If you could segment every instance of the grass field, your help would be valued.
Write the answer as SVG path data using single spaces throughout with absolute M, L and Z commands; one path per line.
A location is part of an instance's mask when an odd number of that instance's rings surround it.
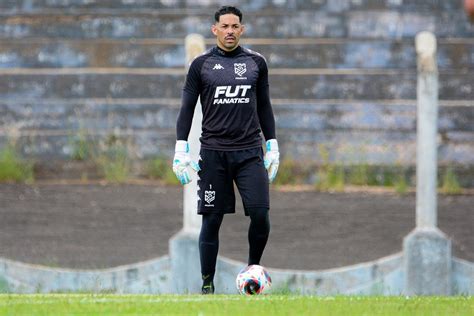
M 249 297 L 234 295 L 217 295 L 211 296 L 189 295 L 139 295 L 77 294 L 15 295 L 6 294 L 0 296 L 0 315 L 142 315 L 267 315 L 395 315 L 463 315 L 470 316 L 474 315 L 474 297 L 357 297 L 353 296 L 327 297 L 288 295 L 274 295 Z

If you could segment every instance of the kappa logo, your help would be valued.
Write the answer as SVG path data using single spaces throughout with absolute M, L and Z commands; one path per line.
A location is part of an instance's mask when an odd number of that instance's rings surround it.
M 240 77 L 242 77 L 243 74 L 246 73 L 247 69 L 246 68 L 246 64 L 244 63 L 234 63 L 234 70 L 236 74 Z
M 213 68 L 211 69 L 216 70 L 221 70 L 225 68 L 220 64 L 215 64 Z
M 216 194 L 214 190 L 212 190 L 212 185 L 210 185 L 210 190 L 205 190 L 204 193 L 205 194 L 204 199 L 207 204 L 204 206 L 209 207 L 214 207 L 214 204 L 210 204 L 215 200 L 215 196 Z

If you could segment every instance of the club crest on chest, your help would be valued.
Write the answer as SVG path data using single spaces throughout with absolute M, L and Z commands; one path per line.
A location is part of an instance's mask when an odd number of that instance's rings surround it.
M 236 74 L 240 77 L 247 72 L 246 64 L 244 63 L 234 63 L 234 70 Z

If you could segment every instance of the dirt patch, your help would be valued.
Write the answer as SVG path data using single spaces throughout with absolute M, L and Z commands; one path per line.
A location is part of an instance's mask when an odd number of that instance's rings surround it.
M 116 266 L 153 258 L 167 254 L 169 238 L 182 228 L 182 191 L 180 187 L 168 187 L 153 183 L 129 184 L 125 185 L 69 184 L 38 184 L 32 185 L 0 184 L 0 257 L 57 267 L 84 268 L 100 268 Z M 403 238 L 415 227 L 415 194 L 400 195 L 384 192 L 322 193 L 308 190 L 294 191 L 271 191 L 271 235 L 262 263 L 268 267 L 298 269 L 321 269 L 338 267 L 372 260 L 401 251 Z M 442 196 L 438 200 L 439 228 L 452 239 L 454 256 L 474 262 L 474 195 Z M 247 258 L 247 230 L 249 219 L 243 215 L 242 207 L 239 201 L 236 215 L 226 215 L 221 230 L 220 255 L 245 262 Z

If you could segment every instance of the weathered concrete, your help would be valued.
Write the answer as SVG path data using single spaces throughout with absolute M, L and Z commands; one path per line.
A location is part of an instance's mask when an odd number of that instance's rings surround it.
M 369 152 L 369 162 L 403 163 L 412 160 L 414 114 L 401 108 L 416 98 L 414 47 L 412 37 L 421 29 L 435 30 L 441 38 L 438 61 L 440 68 L 440 98 L 454 103 L 440 117 L 440 160 L 444 163 L 470 163 L 472 159 L 472 131 L 474 88 L 473 66 L 473 27 L 467 20 L 459 1 L 379 1 L 365 0 L 315 1 L 288 1 L 258 0 L 238 2 L 245 14 L 244 22 L 248 27 L 242 42 L 265 55 L 269 63 L 271 92 L 284 152 L 310 157 L 318 144 L 330 144 L 331 157 L 349 159 L 346 148 L 360 146 L 362 152 Z M 139 157 L 168 152 L 184 79 L 184 49 L 182 38 L 190 32 L 197 32 L 207 37 L 207 46 L 215 44 L 209 29 L 212 11 L 220 5 L 220 1 L 158 1 L 22 0 L 0 2 L 0 99 L 8 105 L 0 105 L 0 133 L 4 144 L 6 137 L 16 137 L 9 131 L 18 129 L 22 152 L 50 158 L 68 156 L 67 134 L 75 134 L 78 128 L 88 129 L 93 135 L 109 134 L 112 127 L 135 140 Z M 367 144 L 361 144 L 356 137 L 367 137 Z M 401 152 L 392 153 L 386 148 L 394 148 Z M 44 105 L 52 100 L 55 105 Z
M 313 1 L 315 2 L 283 0 L 278 1 L 270 0 L 243 0 L 239 2 L 239 6 L 247 12 L 285 8 L 294 9 L 309 9 L 326 10 L 330 12 L 341 12 L 355 10 L 373 10 L 388 9 L 402 11 L 437 11 L 458 9 L 462 5 L 457 1 L 436 0 L 426 1 L 407 0 L 403 1 L 383 0 L 378 1 L 366 0 L 350 1 L 352 0 L 340 0 L 336 2 L 325 0 Z M 16 12 L 39 12 L 50 9 L 121 9 L 125 10 L 142 9 L 151 9 L 194 8 L 207 10 L 214 9 L 219 5 L 221 1 L 215 0 L 182 0 L 176 1 L 154 0 L 144 0 L 126 1 L 104 0 L 99 1 L 89 0 L 18 0 L 14 1 L 1 2 L 0 8 L 12 10 Z
M 171 262 L 171 269 L 172 283 L 169 291 L 172 293 L 186 294 L 187 293 L 196 293 L 200 292 L 202 283 L 200 275 L 201 277 L 199 254 L 198 234 L 195 232 L 191 232 L 182 230 L 172 237 L 169 242 Z
M 417 91 L 417 160 L 416 169 L 417 173 L 416 196 L 416 229 L 404 238 L 405 293 L 411 295 L 450 295 L 452 291 L 452 264 L 451 241 L 437 227 L 437 133 L 438 111 L 438 70 L 436 60 L 436 52 L 437 46 L 435 36 L 429 32 L 420 32 L 416 37 L 417 66 L 418 70 Z
M 74 111 L 85 113 L 87 127 L 101 126 L 106 117 L 112 122 L 92 133 L 108 135 L 114 125 L 120 137 L 132 137 L 138 157 L 171 151 L 175 133 L 170 126 L 177 109 L 175 100 L 170 107 L 164 102 L 150 102 L 130 111 L 138 103 L 125 101 L 112 110 L 109 103 L 96 115 L 87 116 L 102 106 L 88 108 L 82 100 L 71 108 L 70 100 L 61 104 L 62 100 L 125 99 L 179 99 L 185 73 L 168 69 L 174 65 L 171 55 L 179 56 L 175 67 L 181 67 L 180 48 L 146 49 L 130 46 L 99 45 L 93 49 L 80 45 L 90 39 L 127 41 L 131 39 L 182 38 L 191 31 L 209 36 L 209 10 L 217 7 L 217 1 L 159 1 L 139 0 L 132 2 L 73 0 L 21 0 L 0 3 L 0 39 L 10 44 L 11 39 L 87 40 L 71 46 L 57 42 L 49 46 L 33 46 L 30 55 L 17 53 L 6 46 L 0 55 L 0 67 L 98 67 L 79 71 L 15 69 L 11 72 L 2 71 L 0 78 L 0 98 L 7 101 L 7 116 L 2 117 L 2 143 L 6 142 L 5 136 L 18 135 L 23 153 L 53 157 L 56 153 L 66 156 L 70 150 L 70 135 L 58 121 L 67 116 L 74 131 Z M 281 142 L 282 152 L 314 158 L 319 144 L 329 145 L 331 156 L 339 160 L 351 159 L 366 162 L 383 161 L 387 163 L 412 161 L 414 154 L 413 116 L 392 106 L 380 111 L 375 107 L 391 99 L 415 99 L 415 82 L 413 46 L 395 43 L 410 39 L 421 30 L 431 30 L 441 37 L 472 38 L 474 30 L 462 11 L 460 1 L 370 1 L 280 1 L 242 1 L 242 9 L 246 12 L 247 38 L 352 39 L 341 46 L 330 44 L 315 54 L 305 54 L 317 48 L 294 47 L 300 55 L 291 50 L 270 51 L 272 97 L 291 104 L 288 99 L 309 100 L 316 104 L 313 99 L 374 100 L 361 107 L 357 105 L 348 111 L 333 105 L 320 115 L 314 115 L 303 105 L 294 107 L 302 112 L 292 115 L 290 108 L 276 108 L 277 123 L 282 125 Z M 421 252 L 420 257 L 405 256 L 403 266 L 399 255 L 378 262 L 336 271 L 315 272 L 275 271 L 275 286 L 308 293 L 366 293 L 399 294 L 405 286 L 419 290 L 419 286 L 444 286 L 453 279 L 453 293 L 472 293 L 472 264 L 454 260 L 450 274 L 450 244 L 438 234 L 416 234 L 406 238 L 406 249 Z M 160 261 L 161 274 L 154 279 L 158 284 L 141 277 L 148 274 L 131 267 L 114 272 L 88 271 L 76 274 L 3 261 L 0 285 L 19 292 L 76 290 L 147 291 L 193 291 L 197 290 L 196 236 L 183 235 L 170 241 L 171 258 Z M 463 110 L 441 122 L 449 127 L 441 136 L 440 160 L 472 164 L 472 101 L 474 97 L 473 74 L 459 70 L 472 68 L 472 46 L 460 52 L 458 47 L 439 55 L 447 70 L 440 77 L 440 98 L 465 104 Z M 223 260 L 219 261 L 221 285 L 226 292 L 241 264 Z M 437 284 L 424 278 L 412 267 L 419 259 L 433 262 L 425 272 L 441 273 L 448 281 Z M 136 67 L 141 59 L 150 59 L 142 67 L 166 67 L 161 69 L 126 71 L 103 67 Z M 55 99 L 56 107 L 29 106 L 12 109 L 15 104 L 40 103 L 40 99 Z M 191 273 L 172 286 L 167 281 L 182 270 Z M 32 118 L 37 112 L 48 118 L 44 123 Z M 367 39 L 381 39 L 369 47 Z M 23 124 L 21 116 L 31 118 Z M 64 289 L 60 284 L 74 284 Z M 404 279 L 417 284 L 404 284 Z M 358 67 L 374 69 L 351 70 Z M 126 283 L 114 283 L 119 279 Z
M 11 38 L 28 38 L 37 37 L 87 39 L 106 38 L 120 39 L 133 38 L 183 38 L 189 33 L 193 32 L 205 35 L 209 34 L 209 29 L 212 22 L 209 12 L 192 15 L 183 15 L 181 11 L 178 13 L 172 14 L 134 13 L 117 15 L 112 13 L 67 14 L 62 13 L 43 15 L 33 15 L 10 17 L 0 16 L 0 38 L 6 39 Z M 288 17 L 286 10 L 267 15 L 257 14 L 248 14 L 246 17 L 248 21 L 247 36 L 252 37 L 277 37 L 281 38 L 298 36 L 305 37 L 344 37 L 346 33 L 342 15 L 329 16 L 322 12 L 298 11 Z M 277 27 L 273 24 L 278 17 L 285 22 Z M 310 28 L 306 26 L 308 21 L 313 21 L 314 26 Z
M 100 67 L 135 67 L 139 68 L 156 67 L 160 68 L 169 67 L 184 67 L 184 48 L 180 39 L 148 39 L 142 40 L 134 39 L 112 40 L 62 40 L 45 39 L 9 40 L 3 40 L 0 49 L 0 68 Z M 323 68 L 344 69 L 365 68 L 414 69 L 416 64 L 413 40 L 374 40 L 334 39 L 280 40 L 260 40 L 243 38 L 243 45 L 261 53 L 266 57 L 270 69 L 285 68 Z M 474 61 L 471 57 L 474 52 L 474 44 L 467 40 L 455 42 L 447 40 L 439 44 L 438 61 L 440 70 L 445 70 L 474 68 Z M 208 39 L 209 46 L 213 39 Z
M 271 291 L 274 293 L 285 292 L 296 293 L 306 295 L 398 295 L 402 293 L 403 289 L 403 271 L 400 269 L 401 257 L 400 253 L 395 255 L 370 262 L 341 268 L 317 271 L 303 271 L 276 269 L 268 268 L 270 274 L 273 282 Z M 239 270 L 246 265 L 242 263 L 224 258 L 220 258 L 218 266 L 218 272 L 216 276 L 216 286 L 220 293 L 235 293 L 235 277 Z
M 184 186 L 183 205 L 184 218 L 183 219 L 183 230 L 197 235 L 200 231 L 202 218 L 197 214 L 198 206 L 198 193 L 199 189 L 198 184 L 199 177 L 194 170 L 190 172 L 191 182 Z M 190 158 L 195 162 L 199 162 L 200 158 L 200 151 L 201 145 L 199 140 L 202 132 L 202 107 L 200 103 L 200 99 L 198 99 L 193 115 L 191 128 L 188 137 L 189 150 Z M 185 38 L 186 56 L 186 65 L 190 65 L 194 59 L 205 51 L 205 46 L 204 37 L 197 34 L 190 34 Z
M 131 265 L 101 270 L 74 270 L 51 268 L 26 264 L 0 258 L 0 291 L 4 293 L 43 293 L 73 291 L 156 294 L 167 293 L 199 293 L 200 287 L 198 266 L 193 260 L 189 261 L 189 253 L 177 253 L 181 271 L 188 279 L 188 283 L 185 284 L 171 278 L 173 259 L 166 256 L 152 260 Z M 404 272 L 402 255 L 398 253 L 375 261 L 334 269 L 314 271 L 275 269 L 268 267 L 273 282 L 272 293 L 290 292 L 300 294 L 323 295 L 390 295 L 411 294 L 404 292 L 404 284 L 407 277 Z M 453 258 L 453 295 L 474 295 L 474 263 Z M 219 257 L 216 274 L 216 285 L 217 293 L 236 294 L 235 277 L 245 263 Z M 194 239 L 190 237 L 189 251 L 196 252 L 197 246 Z
M 57 100 L 33 100 L 29 101 L 7 100 L 0 100 L 0 143 L 5 143 L 7 137 L 19 137 L 17 142 L 22 153 L 28 157 L 45 158 L 69 158 L 73 148 L 73 140 L 84 132 L 90 140 L 100 140 L 112 134 L 129 140 L 137 157 L 145 158 L 160 155 L 171 157 L 175 139 L 175 122 L 180 104 L 180 99 L 96 99 L 74 100 L 61 99 Z M 330 153 L 331 161 L 341 161 L 348 164 L 367 161 L 376 164 L 399 163 L 415 165 L 415 142 L 416 106 L 411 103 L 346 102 L 326 101 L 289 103 L 283 100 L 274 100 L 273 107 L 280 133 L 280 145 L 285 156 L 311 161 L 321 161 L 319 145 L 324 145 Z M 438 155 L 440 163 L 447 164 L 452 163 L 469 164 L 473 162 L 474 132 L 472 121 L 474 117 L 474 107 L 456 106 L 441 106 L 439 126 L 441 136 Z
M 3 40 L 0 49 L 0 68 L 31 68 L 74 67 L 138 67 L 142 68 L 155 67 L 184 67 L 184 49 L 183 44 L 163 41 L 156 43 L 146 40 L 139 42 L 133 39 L 115 40 L 94 40 L 88 41 L 76 40 L 66 40 L 56 41 L 49 39 L 43 39 L 35 40 L 30 39 L 26 40 Z
M 320 146 L 324 146 L 330 153 L 330 161 L 348 164 L 368 163 L 373 164 L 414 164 L 416 144 L 413 133 L 387 131 L 383 132 L 376 131 L 324 130 L 326 131 L 289 129 L 280 136 L 281 142 L 280 146 L 285 152 L 285 158 L 298 158 L 310 162 L 322 162 Z M 101 141 L 112 135 L 124 140 L 128 140 L 133 149 L 132 156 L 138 158 L 149 158 L 160 156 L 172 157 L 173 146 L 176 136 L 174 129 L 125 130 L 115 129 L 91 131 L 87 137 L 92 141 Z M 16 140 L 17 145 L 24 156 L 39 159 L 69 159 L 74 149 L 74 141 L 81 131 L 61 130 L 57 131 L 49 130 L 40 133 L 26 130 Z M 473 161 L 472 153 L 474 146 L 472 139 L 472 133 L 459 133 L 459 138 L 462 143 L 455 141 L 445 143 L 440 148 L 439 160 L 445 164 L 456 163 L 470 165 Z M 12 136 L 3 134 L 0 138 L 0 146 L 4 146 Z M 469 173 L 458 177 L 464 183 L 472 183 Z M 458 136 L 456 132 L 448 135 Z
M 91 292 L 98 293 L 102 292 L 123 293 L 137 293 L 141 294 L 146 293 L 169 293 L 172 282 L 170 275 L 171 271 L 170 264 L 170 259 L 167 255 L 156 259 L 125 266 L 121 266 L 113 268 L 100 270 L 82 270 L 62 269 L 21 263 L 6 259 L 0 257 L 0 289 L 4 293 L 36 293 L 69 292 L 75 291 L 80 292 Z
M 417 228 L 433 228 L 437 226 L 437 141 L 438 103 L 438 70 L 436 62 L 436 50 L 437 46 L 435 37 L 432 33 L 426 32 L 422 32 L 416 36 L 417 63 L 418 67 L 417 92 L 417 203 L 416 209 L 417 219 Z
M 433 227 L 431 228 L 418 228 L 404 238 L 404 256 L 405 288 L 404 293 L 408 295 L 448 295 L 453 294 L 451 242 L 439 229 Z
M 0 81 L 0 97 L 5 98 L 25 99 L 38 98 L 127 98 L 162 98 L 179 97 L 181 92 L 184 74 L 180 72 L 162 75 L 158 74 L 131 74 L 126 71 L 118 74 L 108 73 L 104 74 L 76 73 L 73 71 L 66 74 L 34 74 L 14 75 L 2 74 Z
M 85 136 L 88 140 L 102 142 L 112 136 L 117 138 L 130 144 L 130 157 L 134 159 L 153 158 L 158 156 L 171 157 L 174 151 L 172 145 L 176 140 L 176 131 L 171 129 L 163 130 L 147 130 L 130 132 L 126 130 L 108 130 L 96 131 Z M 79 132 L 75 133 L 64 131 L 55 132 L 51 131 L 39 134 L 34 131 L 30 133 L 26 132 L 18 138 L 15 138 L 17 146 L 24 157 L 35 157 L 46 162 L 50 162 L 56 159 L 70 159 L 74 149 L 74 140 L 77 139 Z M 11 135 L 0 135 L 0 148 L 3 148 L 6 144 L 12 140 Z
M 0 123 L 3 127 L 16 126 L 21 130 L 61 130 L 73 132 L 81 128 L 90 131 L 109 130 L 115 128 L 126 130 L 171 129 L 175 128 L 175 122 L 179 109 L 180 99 L 124 99 L 118 100 L 94 99 L 74 100 L 60 99 L 34 101 L 0 100 Z M 274 100 L 273 107 L 278 123 L 279 128 L 286 130 L 296 129 L 317 131 L 354 130 L 379 132 L 388 131 L 394 131 L 412 133 L 416 131 L 416 106 L 410 101 L 395 103 L 388 103 L 364 101 L 358 102 L 314 101 L 289 103 L 283 100 Z M 470 107 L 450 105 L 440 107 L 439 122 L 438 126 L 441 133 L 446 134 L 446 139 L 441 140 L 449 142 L 451 133 L 461 132 L 468 133 L 473 132 L 474 108 Z
M 174 129 L 179 108 L 178 99 L 162 100 L 157 99 L 147 100 L 124 100 L 120 102 L 109 102 L 105 100 L 80 100 L 76 101 L 64 100 L 37 102 L 33 101 L 22 103 L 13 100 L 9 102 L 0 102 L 0 125 L 5 128 L 17 126 L 21 131 L 46 130 L 52 130 L 75 134 L 80 131 L 89 132 L 111 131 L 115 129 L 136 131 Z
M 452 273 L 453 289 L 453 293 L 460 295 L 473 295 L 474 291 L 474 264 L 468 261 L 455 258 L 453 258 L 452 265 Z
M 334 69 L 359 68 L 415 69 L 416 65 L 414 46 L 412 40 L 356 40 L 349 38 L 337 40 L 307 40 L 306 44 L 295 42 L 276 42 L 270 45 L 254 44 L 248 46 L 266 56 L 270 69 L 281 68 L 330 68 Z M 474 64 L 470 59 L 470 55 L 474 50 L 474 44 L 462 43 L 446 43 L 440 46 L 439 59 L 440 69 L 467 68 L 473 68 Z
M 10 98 L 21 99 L 44 98 L 179 98 L 184 80 L 184 71 L 172 69 L 156 70 L 110 70 L 95 69 L 74 71 L 68 70 L 25 71 L 21 74 L 4 71 L 0 71 L 0 95 L 1 99 Z M 366 71 L 308 70 L 294 71 L 273 69 L 270 73 L 269 80 L 272 86 L 271 93 L 272 98 L 289 99 L 349 99 L 372 100 L 403 99 L 415 99 L 416 91 L 416 74 L 412 71 L 399 71 L 389 72 L 379 71 L 372 73 Z M 470 73 L 457 74 L 451 73 L 441 73 L 440 78 L 440 98 L 446 100 L 474 100 L 474 74 Z
M 471 36 L 474 32 L 463 10 L 459 7 L 446 11 L 441 10 L 427 11 L 423 9 L 416 11 L 404 11 L 411 7 L 405 6 L 402 11 L 393 8 L 370 10 L 337 10 L 338 6 L 319 10 L 314 9 L 292 10 L 283 7 L 278 9 L 246 13 L 247 37 L 272 38 L 304 37 L 313 38 L 327 37 L 340 38 L 348 37 L 365 39 L 370 38 L 409 38 L 424 30 L 435 31 L 440 37 Z M 181 10 L 169 11 L 149 11 L 144 10 L 133 12 L 98 10 L 91 9 L 84 11 L 74 10 L 58 10 L 44 14 L 13 11 L 12 15 L 0 15 L 0 38 L 27 38 L 36 37 L 89 39 L 98 38 L 169 38 L 184 37 L 188 33 L 194 32 L 203 35 L 209 34 L 209 27 L 212 21 L 208 10 L 194 11 L 184 15 Z
M 177 293 L 199 292 L 201 288 L 201 271 L 199 247 L 199 234 L 201 226 L 201 216 L 197 215 L 198 203 L 198 187 L 197 183 L 199 178 L 197 174 L 194 170 L 190 170 L 191 182 L 184 186 L 183 191 L 183 227 L 181 231 L 173 236 L 170 241 L 170 250 L 172 261 L 172 277 Z M 195 162 L 199 161 L 200 144 L 199 139 L 201 135 L 202 117 L 202 109 L 199 101 L 194 111 L 192 123 L 188 138 L 190 158 Z M 201 55 L 205 50 L 204 38 L 200 35 L 196 34 L 190 34 L 185 38 L 186 56 L 186 65 L 189 65 L 195 57 Z

